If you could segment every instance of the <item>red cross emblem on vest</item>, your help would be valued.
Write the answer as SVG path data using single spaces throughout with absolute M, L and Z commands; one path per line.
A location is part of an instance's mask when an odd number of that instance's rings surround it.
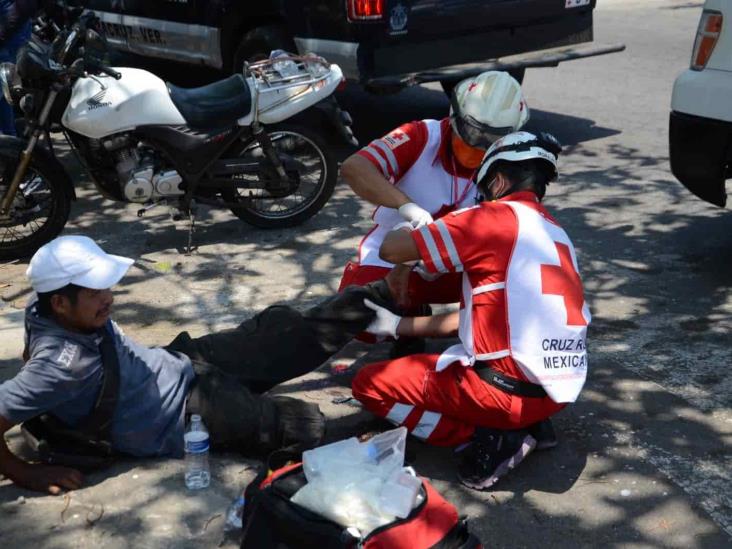
M 583 315 L 584 295 L 581 280 L 574 266 L 569 248 L 566 244 L 555 242 L 560 261 L 559 265 L 541 264 L 542 294 L 557 295 L 562 296 L 567 313 L 567 325 L 574 326 L 584 326 L 588 324 Z

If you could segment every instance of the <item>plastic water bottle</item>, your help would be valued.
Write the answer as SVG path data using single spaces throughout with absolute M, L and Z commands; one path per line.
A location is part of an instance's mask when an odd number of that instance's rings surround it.
M 243 513 L 245 505 L 245 496 L 242 494 L 234 500 L 227 509 L 226 516 L 226 520 L 224 526 L 224 532 L 234 532 L 242 529 L 243 525 Z
M 209 443 L 209 435 L 200 415 L 191 415 L 191 417 L 189 425 L 184 435 L 185 455 L 185 483 L 187 488 L 191 490 L 203 489 L 208 487 L 210 483 L 210 475 L 208 459 Z

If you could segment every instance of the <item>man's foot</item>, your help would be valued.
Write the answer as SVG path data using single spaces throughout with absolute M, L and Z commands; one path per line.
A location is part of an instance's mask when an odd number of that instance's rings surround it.
M 536 450 L 546 450 L 556 447 L 558 443 L 557 437 L 551 420 L 547 418 L 528 427 L 528 432 L 537 440 Z
M 275 439 L 277 448 L 284 448 L 294 452 L 301 452 L 319 446 L 325 437 L 326 429 L 325 417 L 316 404 L 289 397 L 276 396 L 271 398 L 275 405 L 277 412 L 277 434 Z
M 478 490 L 486 490 L 492 487 L 497 481 L 520 463 L 536 447 L 536 439 L 526 430 L 519 430 L 511 431 L 482 428 L 477 428 L 472 443 L 461 452 L 462 457 L 458 472 L 461 483 L 470 488 Z

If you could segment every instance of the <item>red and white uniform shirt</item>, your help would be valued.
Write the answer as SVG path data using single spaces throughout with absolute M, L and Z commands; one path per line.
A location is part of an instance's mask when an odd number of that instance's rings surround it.
M 508 376 L 542 385 L 553 400 L 559 403 L 574 402 L 584 383 L 587 369 L 586 330 L 590 320 L 590 311 L 585 301 L 573 246 L 567 235 L 531 192 L 516 192 L 496 202 L 484 202 L 477 206 L 454 212 L 411 233 L 429 273 L 463 272 L 459 336 L 461 343 L 445 351 L 435 367 L 439 371 L 458 360 L 468 367 L 477 360 L 490 361 L 492 366 Z
M 451 130 L 449 118 L 440 121 L 428 120 L 407 123 L 394 130 L 382 138 L 374 141 L 357 153 L 380 170 L 384 177 L 392 182 L 415 203 L 430 213 L 436 219 L 447 213 L 476 203 L 477 189 L 471 181 L 473 173 L 456 163 L 450 151 Z M 376 225 L 366 236 L 361 243 L 359 251 L 359 264 L 386 267 L 394 265 L 379 259 L 379 249 L 386 235 L 394 226 L 403 221 L 397 210 L 380 206 L 374 211 L 373 218 Z

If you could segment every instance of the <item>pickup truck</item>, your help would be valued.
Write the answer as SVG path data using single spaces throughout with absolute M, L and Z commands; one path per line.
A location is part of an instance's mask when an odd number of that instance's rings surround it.
M 86 3 L 103 21 L 108 41 L 114 48 L 140 55 L 211 67 L 230 73 L 241 71 L 244 62 L 261 58 L 276 48 L 304 54 L 312 52 L 340 65 L 346 77 L 376 92 L 392 92 L 413 84 L 439 80 L 447 90 L 462 79 L 489 69 L 508 70 L 521 81 L 525 67 L 554 66 L 563 61 L 624 50 L 623 44 L 593 45 L 593 12 L 597 0 L 260 0 L 256 2 L 241 0 L 93 0 Z
M 732 4 L 727 0 L 707 0 L 700 18 L 689 68 L 679 75 L 674 84 L 672 97 L 669 130 L 670 161 L 672 172 L 680 182 L 699 198 L 717 206 L 724 207 L 727 201 L 726 181 L 732 178 L 732 27 Z

